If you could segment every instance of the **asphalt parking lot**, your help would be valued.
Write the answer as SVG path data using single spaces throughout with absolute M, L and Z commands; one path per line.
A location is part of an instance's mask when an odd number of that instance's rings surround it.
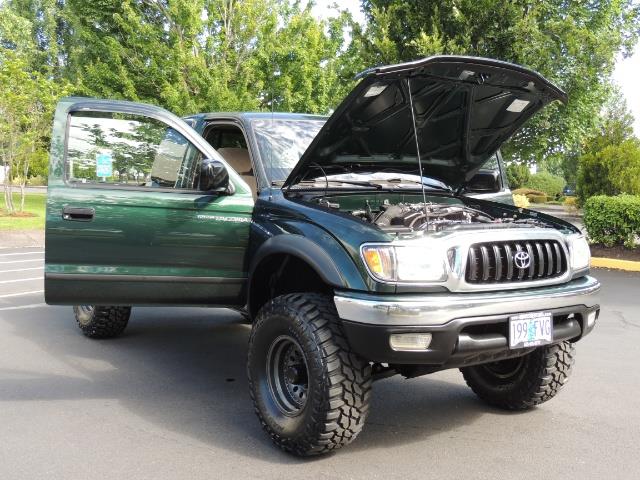
M 366 428 L 354 444 L 331 456 L 308 460 L 295 459 L 277 450 L 262 432 L 250 404 L 244 368 L 249 328 L 231 311 L 188 308 L 135 308 L 127 331 L 120 339 L 95 341 L 83 337 L 75 326 L 70 307 L 46 307 L 43 296 L 43 254 L 41 249 L 0 249 L 0 479 L 59 479 L 336 478 L 492 478 L 640 478 L 640 274 L 599 270 L 593 273 L 603 282 L 602 313 L 596 331 L 577 345 L 577 361 L 570 381 L 558 397 L 528 413 L 505 413 L 483 405 L 466 386 L 458 371 L 447 371 L 409 381 L 396 377 L 375 383 L 372 408 Z

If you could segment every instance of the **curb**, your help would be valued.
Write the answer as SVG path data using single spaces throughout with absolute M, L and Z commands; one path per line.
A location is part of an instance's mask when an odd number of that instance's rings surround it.
M 635 261 L 615 259 L 608 258 L 592 257 L 591 260 L 591 267 L 616 269 L 620 270 L 636 272 L 640 272 L 640 261 Z

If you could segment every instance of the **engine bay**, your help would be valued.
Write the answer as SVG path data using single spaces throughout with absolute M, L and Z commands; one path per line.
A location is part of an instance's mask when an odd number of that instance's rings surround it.
M 364 200 L 363 208 L 355 208 L 351 209 L 347 206 L 332 202 L 326 197 L 315 198 L 319 204 L 327 208 L 338 210 L 356 217 L 365 222 L 376 225 L 380 229 L 391 233 L 434 232 L 445 230 L 469 230 L 529 227 L 550 227 L 548 223 L 524 215 L 489 212 L 468 205 L 458 200 L 452 202 L 452 198 L 423 202 L 409 202 L 405 201 L 395 202 L 385 198 L 378 202 L 372 202 Z
M 379 211 L 372 215 L 367 210 L 351 212 L 353 215 L 369 221 L 384 230 L 398 230 L 398 227 L 403 227 L 412 231 L 436 231 L 455 226 L 492 223 L 495 219 L 480 211 L 461 205 L 454 205 L 427 203 L 401 203 L 395 204 L 383 203 Z

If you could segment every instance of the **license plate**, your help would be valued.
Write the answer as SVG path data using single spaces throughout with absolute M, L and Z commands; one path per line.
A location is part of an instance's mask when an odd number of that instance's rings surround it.
M 511 349 L 524 348 L 548 344 L 552 342 L 553 338 L 553 318 L 551 312 L 533 312 L 515 315 L 509 318 L 509 345 Z

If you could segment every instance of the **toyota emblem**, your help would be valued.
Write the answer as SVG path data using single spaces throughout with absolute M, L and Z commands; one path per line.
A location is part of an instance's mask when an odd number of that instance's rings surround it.
M 531 263 L 531 258 L 529 254 L 527 252 L 523 251 L 518 251 L 514 256 L 514 263 L 516 267 L 520 269 L 524 269 L 529 267 Z

